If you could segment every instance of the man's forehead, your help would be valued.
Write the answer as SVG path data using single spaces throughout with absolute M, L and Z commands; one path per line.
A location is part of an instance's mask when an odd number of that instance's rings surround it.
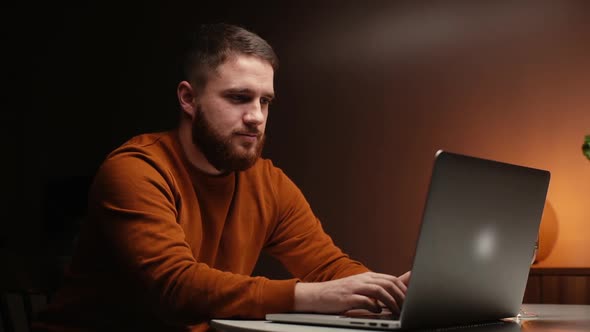
M 273 85 L 274 71 L 269 62 L 254 56 L 241 55 L 230 57 L 209 74 L 209 83 L 216 85 L 221 85 L 224 90 L 233 90 L 245 92 L 263 90 L 267 94 L 273 94 L 274 90 Z

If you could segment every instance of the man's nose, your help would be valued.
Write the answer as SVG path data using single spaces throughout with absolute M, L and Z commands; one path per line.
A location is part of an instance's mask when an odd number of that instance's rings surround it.
M 260 102 L 255 102 L 250 105 L 249 106 L 245 114 L 244 115 L 244 122 L 250 124 L 255 124 L 257 125 L 263 123 L 265 118 L 263 111 L 263 107 Z

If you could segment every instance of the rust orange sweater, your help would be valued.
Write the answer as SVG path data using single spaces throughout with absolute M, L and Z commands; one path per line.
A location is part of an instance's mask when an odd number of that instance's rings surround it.
M 368 269 L 342 253 L 325 233 L 300 191 L 288 177 L 268 160 L 261 159 L 250 169 L 221 176 L 209 176 L 198 171 L 185 159 L 175 130 L 166 133 L 148 134 L 135 137 L 110 154 L 97 173 L 89 197 L 89 218 L 84 228 L 64 286 L 58 293 L 49 310 L 42 315 L 37 327 L 57 331 L 128 330 L 195 331 L 208 329 L 208 319 L 233 317 L 248 318 L 263 318 L 266 313 L 292 311 L 294 304 L 294 286 L 297 281 L 325 281 L 364 272 Z M 277 258 L 295 278 L 288 280 L 274 280 L 250 276 L 262 249 Z

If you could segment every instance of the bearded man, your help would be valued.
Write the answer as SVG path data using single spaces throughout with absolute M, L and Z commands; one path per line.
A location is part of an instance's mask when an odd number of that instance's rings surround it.
M 208 329 L 208 321 L 213 318 L 263 318 L 266 313 L 296 311 L 326 313 L 337 313 L 360 308 L 378 312 L 385 306 L 395 313 L 400 311 L 410 273 L 398 277 L 371 272 L 360 263 L 351 259 L 338 248 L 324 231 L 301 192 L 291 180 L 269 160 L 260 158 L 270 105 L 275 95 L 273 81 L 279 62 L 271 46 L 256 34 L 234 25 L 214 24 L 200 27 L 186 56 L 185 79 L 178 84 L 177 93 L 181 113 L 178 127 L 172 131 L 145 134 L 134 137 L 112 152 L 98 170 L 89 194 L 89 217 L 80 236 L 77 248 L 63 286 L 35 326 L 35 330 L 54 331 L 199 331 Z M 286 281 L 250 276 L 262 250 L 277 258 L 294 277 Z

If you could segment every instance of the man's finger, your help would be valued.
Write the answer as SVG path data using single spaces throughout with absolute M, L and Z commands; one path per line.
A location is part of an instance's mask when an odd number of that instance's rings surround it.
M 399 292 L 400 296 L 404 299 L 405 299 L 405 295 L 407 292 L 407 287 L 401 280 L 397 279 L 396 279 L 394 283 L 394 284 Z
M 389 279 L 382 279 L 376 278 L 371 281 L 374 283 L 385 289 L 387 293 L 389 293 L 396 301 L 399 307 L 401 306 L 405 299 L 405 294 L 407 289 L 405 285 L 399 279 L 395 278 L 391 280 Z
M 383 303 L 394 313 L 399 313 L 399 309 L 400 307 L 394 298 L 394 296 L 388 292 L 385 288 L 377 284 L 366 284 L 361 287 L 354 292 L 357 294 L 363 295 L 367 297 L 373 298 Z
M 406 283 L 403 282 L 403 280 L 400 282 L 399 278 L 391 275 L 375 273 L 373 276 L 372 274 L 373 280 L 386 280 L 397 285 L 402 290 L 404 294 L 406 293 L 407 289 Z
M 352 309 L 364 309 L 370 311 L 374 313 L 380 313 L 382 310 L 381 306 L 379 305 L 377 301 L 372 298 L 365 296 L 357 294 L 354 294 L 350 297 L 352 297 L 351 302 Z
M 406 286 L 410 284 L 409 283 L 411 275 L 411 271 L 407 271 L 407 272 L 398 277 L 398 279 L 402 281 Z
M 403 274 L 398 277 L 393 276 L 384 274 L 380 274 L 376 273 L 371 277 L 378 279 L 384 279 L 389 280 L 399 285 L 400 289 L 404 292 L 404 295 L 407 291 L 407 287 L 409 283 L 411 276 L 411 271 L 407 271 L 407 272 Z M 397 282 L 400 281 L 399 283 Z

